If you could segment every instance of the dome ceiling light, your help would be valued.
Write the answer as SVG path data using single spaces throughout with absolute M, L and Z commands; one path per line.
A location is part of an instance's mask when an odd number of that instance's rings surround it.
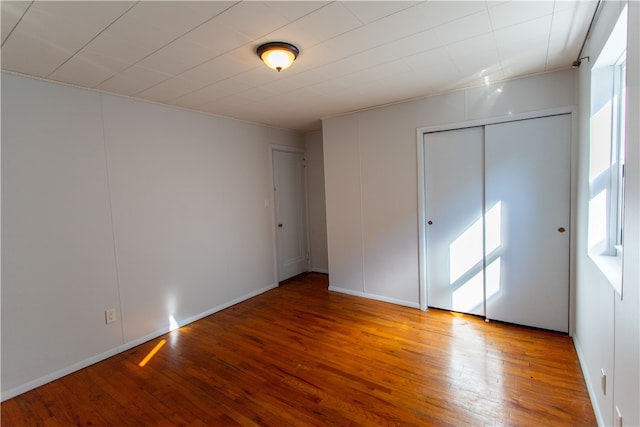
M 289 43 L 283 42 L 270 42 L 262 45 L 257 48 L 257 54 L 267 66 L 279 72 L 284 69 L 288 68 L 292 64 L 299 54 L 299 51 L 297 47 Z

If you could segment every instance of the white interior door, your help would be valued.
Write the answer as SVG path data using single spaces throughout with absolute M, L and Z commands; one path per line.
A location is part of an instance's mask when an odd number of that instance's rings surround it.
M 569 286 L 569 236 L 571 115 L 561 115 L 485 126 L 486 264 L 487 318 L 554 330 L 568 332 Z
M 304 153 L 300 152 L 273 150 L 274 193 L 276 220 L 276 230 L 278 269 L 278 280 L 281 281 L 306 271 L 308 267 L 308 252 L 307 243 L 305 170 L 304 159 Z
M 432 307 L 480 315 L 484 315 L 483 240 L 483 127 L 470 128 L 425 134 L 425 179 L 426 201 L 426 253 L 428 293 L 428 305 Z

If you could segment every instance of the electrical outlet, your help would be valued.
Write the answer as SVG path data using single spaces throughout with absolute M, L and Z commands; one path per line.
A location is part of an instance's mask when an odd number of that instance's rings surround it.
M 603 395 L 606 395 L 606 374 L 604 370 L 605 369 L 601 369 L 601 386 Z
M 105 320 L 106 324 L 109 324 L 114 322 L 117 320 L 116 313 L 116 309 L 114 308 L 109 309 L 105 310 Z
M 615 427 L 623 427 L 623 419 L 620 411 L 617 405 L 615 407 Z

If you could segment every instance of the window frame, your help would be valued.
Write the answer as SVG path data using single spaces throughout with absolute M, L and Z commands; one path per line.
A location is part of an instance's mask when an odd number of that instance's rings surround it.
M 626 95 L 627 9 L 625 5 L 608 39 L 590 70 L 590 84 L 591 88 L 590 111 L 588 193 L 589 204 L 588 213 L 587 251 L 590 258 L 608 280 L 618 294 L 622 297 L 622 269 L 624 234 L 624 202 L 625 180 L 624 174 L 626 135 Z
M 615 200 L 611 200 L 616 204 L 612 208 L 616 216 L 612 216 L 612 238 L 610 244 L 611 255 L 617 255 L 621 254 L 623 246 L 624 228 L 624 185 L 625 178 L 624 174 L 626 143 L 626 48 L 614 65 L 613 103 L 612 114 L 612 141 L 611 145 L 612 149 L 612 170 L 613 174 L 612 179 L 611 194 L 615 196 Z

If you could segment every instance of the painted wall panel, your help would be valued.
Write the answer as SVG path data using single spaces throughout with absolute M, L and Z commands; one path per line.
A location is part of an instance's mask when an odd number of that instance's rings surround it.
M 543 74 L 490 85 L 471 88 L 466 91 L 465 110 L 465 116 L 467 120 L 489 118 L 567 106 L 567 100 L 572 100 L 575 94 L 574 75 L 571 71 L 560 72 Z
M 2 399 L 6 399 L 169 330 L 171 314 L 179 325 L 264 291 L 275 285 L 275 266 L 269 156 L 269 144 L 304 147 L 302 134 L 112 96 L 2 73 Z M 105 326 L 105 308 L 117 308 L 118 322 Z
M 169 315 L 179 322 L 272 283 L 273 265 L 270 250 L 270 211 L 262 202 L 269 196 L 267 147 L 263 142 L 266 138 L 260 127 L 247 125 L 234 129 L 225 120 L 112 97 L 104 97 L 106 139 L 110 173 L 116 243 L 118 258 L 126 342 L 169 326 Z
M 640 186 L 639 170 L 640 166 L 638 120 L 627 120 L 627 155 L 626 168 L 624 264 L 623 269 L 623 300 L 587 254 L 589 187 L 589 133 L 591 84 L 591 69 L 603 48 L 624 6 L 629 5 L 627 56 L 627 117 L 638 117 L 640 96 L 638 85 L 639 50 L 640 38 L 637 33 L 640 22 L 637 2 L 610 1 L 604 2 L 584 53 L 590 57 L 589 62 L 584 62 L 579 71 L 580 116 L 579 125 L 579 150 L 576 246 L 577 281 L 576 288 L 576 327 L 574 338 L 596 413 L 601 425 L 616 425 L 616 406 L 620 409 L 624 425 L 640 425 L 640 408 L 637 403 L 640 399 L 640 321 L 638 315 L 640 308 L 640 275 L 638 269 L 640 262 L 639 202 Z M 605 396 L 600 387 L 601 368 L 607 373 L 609 388 Z
M 582 260 L 578 260 L 576 304 L 578 309 L 576 313 L 576 330 L 574 336 L 574 343 L 581 359 L 582 369 L 585 379 L 590 389 L 590 396 L 599 420 L 612 420 L 612 411 L 613 393 L 611 389 L 605 395 L 600 388 L 601 370 L 606 373 L 609 379 L 609 387 L 612 383 L 614 370 L 613 350 L 614 346 L 614 297 L 611 286 L 597 268 L 592 263 L 586 264 Z M 588 312 L 585 308 L 589 308 Z
M 305 145 L 307 164 L 308 194 L 309 226 L 309 237 L 311 261 L 311 267 L 312 271 L 328 273 L 327 233 L 326 222 L 326 207 L 324 173 L 324 162 L 322 132 L 316 131 L 305 134 Z
M 360 166 L 358 115 L 348 115 L 323 122 L 326 203 L 327 215 L 327 234 L 330 287 L 335 287 L 357 292 L 364 292 L 364 281 L 362 265 L 362 230 Z
M 105 156 L 100 109 L 100 96 L 95 93 L 2 74 L 2 393 L 16 388 L 122 344 L 120 323 L 105 325 L 105 308 L 119 308 Z
M 373 110 L 360 115 L 360 140 L 362 187 L 363 235 L 364 258 L 363 262 L 366 280 L 365 293 L 381 296 L 409 304 L 416 304 L 418 300 L 418 288 L 414 286 L 418 279 L 413 255 L 417 253 L 417 201 L 417 184 L 415 168 L 405 167 L 416 162 L 416 144 L 395 143 L 415 137 L 414 122 L 419 119 L 411 105 L 399 104 L 384 110 Z
M 579 136 L 578 151 L 577 204 L 575 225 L 576 255 L 576 318 L 573 339 L 580 358 L 582 369 L 599 425 L 612 418 L 612 393 L 605 395 L 600 389 L 601 368 L 610 373 L 613 369 L 613 339 L 614 299 L 610 285 L 588 257 L 587 248 L 589 173 L 589 148 L 588 138 L 589 118 L 590 104 L 590 79 L 584 76 L 590 73 L 590 67 L 585 66 L 579 70 L 578 82 L 579 98 L 578 130 Z M 596 36 L 601 30 L 602 18 L 601 14 L 600 24 L 594 28 Z
M 289 145 L 302 147 L 303 141 L 302 137 L 292 132 L 287 133 L 261 126 L 246 124 L 238 129 L 233 129 L 227 141 L 231 149 L 228 158 L 229 164 L 227 177 L 217 176 L 226 181 L 224 190 L 227 213 L 227 238 L 222 243 L 227 249 L 227 283 L 236 283 L 228 297 L 235 298 L 255 290 L 257 283 L 264 287 L 274 282 L 276 276 L 273 249 L 273 231 L 274 223 L 271 207 L 265 200 L 269 200 L 272 190 L 272 185 L 270 179 L 269 144 Z M 247 269 L 247 261 L 252 267 Z
M 640 341 L 640 119 L 640 32 L 640 2 L 630 1 L 628 5 L 627 84 L 627 127 L 625 209 L 625 232 L 623 278 L 623 300 L 616 299 L 615 322 L 615 365 L 616 369 L 614 389 L 614 405 L 618 407 L 623 419 L 623 425 L 640 425 Z

